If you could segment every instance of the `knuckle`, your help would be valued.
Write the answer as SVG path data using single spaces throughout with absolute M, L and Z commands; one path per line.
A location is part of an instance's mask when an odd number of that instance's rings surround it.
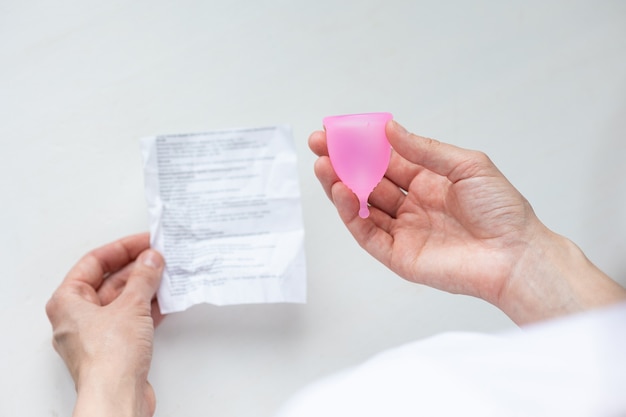
M 423 139 L 425 146 L 433 148 L 437 147 L 441 145 L 441 142 L 436 139 L 431 138 L 427 137 L 424 137 Z M 416 138 L 418 138 L 418 136 L 413 134 L 412 135 Z
M 60 296 L 58 290 L 57 290 L 46 303 L 45 308 L 46 314 L 48 318 L 51 322 L 54 320 L 58 313 L 61 304 L 59 300 Z
M 491 160 L 487 154 L 481 151 L 471 151 L 471 154 L 476 164 L 484 167 L 491 166 L 492 164 Z
M 489 169 L 493 168 L 493 164 L 488 156 L 484 152 L 478 151 L 468 151 L 467 157 L 459 164 L 455 170 L 454 177 L 461 179 L 469 178 L 484 175 Z

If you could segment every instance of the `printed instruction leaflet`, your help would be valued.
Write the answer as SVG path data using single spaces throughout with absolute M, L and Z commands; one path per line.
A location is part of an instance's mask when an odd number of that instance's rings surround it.
M 141 147 L 144 163 L 146 200 L 148 204 L 152 246 L 165 256 L 166 266 L 157 296 L 162 314 L 181 311 L 201 302 L 222 305 L 251 303 L 306 302 L 306 276 L 303 228 L 295 149 L 290 128 L 285 126 L 224 130 L 202 133 L 158 136 L 141 139 Z

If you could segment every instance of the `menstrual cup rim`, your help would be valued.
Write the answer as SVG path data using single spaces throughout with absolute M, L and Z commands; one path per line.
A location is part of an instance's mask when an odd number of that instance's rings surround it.
M 323 118 L 323 123 L 325 126 L 327 121 L 333 120 L 352 118 L 362 118 L 365 116 L 376 116 L 383 117 L 387 116 L 391 118 L 389 120 L 393 119 L 392 113 L 388 112 L 365 112 L 367 113 L 344 114 L 339 115 L 327 116 Z

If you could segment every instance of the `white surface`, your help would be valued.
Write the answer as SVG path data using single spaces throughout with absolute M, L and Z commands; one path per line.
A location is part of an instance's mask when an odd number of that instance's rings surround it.
M 151 379 L 158 396 L 157 416 L 269 416 L 293 392 L 314 379 L 356 363 L 385 348 L 446 330 L 499 330 L 512 326 L 507 317 L 479 300 L 445 294 L 401 281 L 366 255 L 350 238 L 312 173 L 313 157 L 305 140 L 326 115 L 371 111 L 390 111 L 410 130 L 461 146 L 484 150 L 533 204 L 540 218 L 556 231 L 575 240 L 602 269 L 626 284 L 626 179 L 623 159 L 626 155 L 626 4 L 622 2 L 449 2 L 389 1 L 164 1 L 18 1 L 0 3 L 0 191 L 1 195 L 0 242 L 3 277 L 0 281 L 1 389 L 0 415 L 68 415 L 74 402 L 73 384 L 52 347 L 43 305 L 69 268 L 87 249 L 148 227 L 138 138 L 149 135 L 287 123 L 293 125 L 298 151 L 306 235 L 309 304 L 220 307 L 201 306 L 169 317 L 158 330 Z

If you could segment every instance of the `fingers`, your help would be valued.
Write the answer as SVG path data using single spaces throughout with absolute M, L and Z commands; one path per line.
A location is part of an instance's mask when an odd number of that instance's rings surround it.
M 328 198 L 333 201 L 331 189 L 334 184 L 340 181 L 332 166 L 329 156 L 322 156 L 317 159 L 314 165 L 314 170 L 315 174 L 323 188 Z
M 400 204 L 403 200 L 405 195 L 402 190 L 407 190 L 412 179 L 422 168 L 408 161 L 394 151 L 392 151 L 390 163 L 387 172 L 381 182 L 370 196 L 370 204 L 376 207 L 394 217 Z M 316 131 L 311 134 L 309 138 L 309 147 L 315 154 L 319 156 L 314 165 L 314 171 L 316 176 L 320 182 L 328 198 L 334 203 L 333 196 L 331 190 L 335 183 L 339 182 L 340 180 L 334 170 L 328 155 L 325 132 L 321 131 Z M 358 205 L 356 209 L 358 212 Z
M 386 134 L 392 146 L 397 153 L 409 161 L 447 178 L 453 183 L 472 177 L 487 173 L 491 174 L 498 171 L 493 164 L 483 153 L 468 150 L 410 133 L 395 121 L 389 121 L 386 126 Z
M 164 265 L 163 257 L 156 251 L 151 249 L 147 249 L 138 256 L 135 262 L 131 273 L 125 286 L 117 300 L 124 304 L 138 304 L 150 308 L 153 299 L 156 293 L 160 283 Z
M 46 311 L 53 327 L 57 321 L 58 316 L 63 314 L 66 307 L 70 304 L 81 300 L 93 305 L 103 305 L 97 292 L 105 277 L 122 269 L 136 258 L 140 252 L 149 246 L 149 233 L 144 233 L 127 237 L 103 246 L 88 253 L 69 271 L 63 282 L 54 293 L 46 305 Z
M 332 166 L 328 153 L 325 132 L 321 131 L 316 131 L 311 134 L 309 138 L 309 147 L 315 154 L 319 156 L 314 165 L 314 171 L 316 176 L 320 182 L 328 198 L 333 201 L 331 189 L 334 183 L 340 181 Z
M 377 188 L 383 186 L 380 191 L 379 208 L 372 207 L 369 219 L 362 219 L 358 216 L 359 206 L 358 199 L 351 190 L 340 181 L 333 168 L 328 156 L 325 133 L 320 131 L 312 134 L 309 139 L 309 145 L 312 151 L 319 156 L 314 166 L 315 173 L 328 197 L 336 207 L 340 217 L 357 242 L 377 259 L 387 265 L 389 257 L 387 251 L 390 246 L 391 237 L 387 232 L 390 219 L 387 210 L 395 212 L 396 207 L 384 206 L 389 200 L 395 200 L 398 205 L 397 200 L 404 196 L 401 190 L 385 178 Z
M 395 183 L 385 177 L 375 188 L 369 197 L 368 201 L 370 205 L 384 212 L 393 218 L 397 217 L 399 208 L 400 208 L 406 197 L 403 187 L 400 187 Z
M 391 246 L 392 237 L 388 233 L 389 223 L 391 219 L 389 215 L 373 207 L 370 211 L 370 216 L 364 220 L 358 216 L 359 207 L 359 203 L 358 199 L 350 189 L 341 182 L 337 182 L 332 188 L 332 197 L 340 217 L 350 232 L 358 243 L 362 247 L 373 256 L 384 264 L 388 266 L 389 255 L 388 251 Z
M 405 195 L 399 187 L 406 190 L 410 183 L 410 179 L 404 180 L 407 176 L 413 176 L 418 172 L 420 168 L 410 163 L 396 153 L 392 152 L 390 167 L 386 176 L 376 188 L 370 197 L 370 203 L 374 206 L 394 217 L 399 206 Z M 316 176 L 320 182 L 328 198 L 335 204 L 332 191 L 334 184 L 340 182 L 340 180 L 334 170 L 328 155 L 325 132 L 321 131 L 317 131 L 312 133 L 309 139 L 309 145 L 312 151 L 319 156 L 314 165 L 314 171 Z M 353 214 L 358 212 L 358 204 Z
M 396 186 L 406 191 L 408 189 L 411 182 L 420 172 L 424 171 L 424 168 L 416 164 L 409 161 L 402 156 L 393 148 L 387 172 L 385 174 L 385 178 L 392 182 Z
M 155 328 L 164 320 L 165 316 L 165 315 L 161 314 L 160 309 L 158 302 L 158 301 L 155 296 L 151 303 L 151 315 L 153 320 L 153 324 Z
M 97 291 L 97 296 L 99 297 L 100 305 L 104 306 L 109 304 L 120 295 L 133 271 L 134 263 L 130 263 L 120 270 L 107 276 L 102 283 Z
M 109 304 L 119 297 L 131 277 L 135 277 L 136 273 L 135 268 L 135 263 L 131 263 L 121 270 L 111 275 L 105 279 L 97 293 L 100 300 L 100 305 L 104 306 Z M 156 328 L 164 318 L 160 311 L 156 297 L 151 300 L 151 313 L 154 325 Z
M 149 247 L 149 233 L 143 233 L 126 237 L 98 248 L 88 253 L 69 271 L 64 280 L 64 284 L 78 281 L 89 285 L 95 289 L 99 288 L 105 276 L 121 269 L 128 264 L 135 260 L 140 253 Z
M 328 156 L 328 152 L 326 140 L 326 135 L 324 131 L 315 131 L 310 135 L 308 143 L 310 148 L 316 155 L 321 156 Z

